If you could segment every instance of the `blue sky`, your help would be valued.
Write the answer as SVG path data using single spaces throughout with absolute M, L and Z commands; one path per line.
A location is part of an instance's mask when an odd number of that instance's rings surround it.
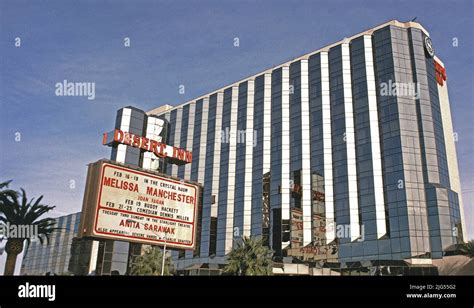
M 454 128 L 459 137 L 457 147 L 467 220 L 473 222 L 474 173 L 473 160 L 473 82 L 472 75 L 473 47 L 472 43 L 473 13 L 472 1 L 271 1 L 29 1 L 10 1 L 0 0 L 0 59 L 1 63 L 0 100 L 0 179 L 14 179 L 14 188 L 24 187 L 31 197 L 44 194 L 44 202 L 57 206 L 54 216 L 80 211 L 82 202 L 87 163 L 109 156 L 109 148 L 101 146 L 101 134 L 111 129 L 114 123 L 116 109 L 130 104 L 148 110 L 163 104 L 178 104 L 265 69 L 392 19 L 407 21 L 415 17 L 430 32 L 436 53 L 446 64 Z M 54 93 L 56 83 L 64 80 L 96 82 L 96 99 L 88 101 L 86 97 L 57 97 Z M 122 43 L 125 37 L 131 38 L 131 48 L 125 48 Z M 15 37 L 21 37 L 21 48 L 14 47 Z M 179 85 L 185 85 L 185 94 L 179 94 Z M 460 46 L 452 47 L 453 38 L 457 38 Z M 235 37 L 239 38 L 240 46 L 234 47 Z M 15 141 L 16 132 L 21 134 L 21 141 Z M 470 238 L 474 236 L 474 229 L 470 227 Z

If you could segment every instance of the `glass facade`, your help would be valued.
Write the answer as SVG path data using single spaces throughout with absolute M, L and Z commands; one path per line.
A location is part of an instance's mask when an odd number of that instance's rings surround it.
M 246 163 L 246 142 L 246 138 L 251 137 L 243 134 L 247 128 L 247 108 L 248 82 L 244 82 L 239 85 L 238 92 L 238 106 L 237 119 L 236 138 L 238 138 L 236 145 L 235 164 L 240 167 L 235 169 L 235 195 L 233 224 L 235 233 L 233 233 L 234 237 L 238 237 L 244 235 L 244 216 L 251 214 L 245 212 L 245 199 L 246 185 L 245 185 L 247 165 L 253 163 L 250 161 Z M 241 140 L 244 135 L 245 140 Z
M 435 59 L 426 55 L 423 43 L 426 32 L 419 24 L 393 21 L 237 83 L 163 113 L 170 121 L 170 139 L 176 131 L 180 131 L 180 139 L 174 139 L 182 147 L 187 147 L 194 152 L 190 175 L 183 172 L 184 167 L 179 167 L 178 176 L 202 181 L 204 185 L 200 258 L 186 254 L 186 263 L 222 263 L 235 242 L 243 236 L 263 236 L 267 245 L 272 248 L 277 259 L 291 256 L 307 261 L 319 261 L 344 263 L 439 258 L 451 246 L 462 241 L 462 226 L 459 189 L 451 187 L 450 180 L 457 171 L 450 168 L 445 140 L 444 126 L 453 124 L 443 119 L 439 90 L 435 70 Z M 245 130 L 247 138 L 255 132 L 255 139 L 250 149 L 246 143 L 225 138 L 228 132 L 237 134 Z M 383 86 L 414 85 L 415 92 L 412 96 L 399 92 L 384 93 Z M 189 106 L 195 103 L 193 140 L 188 139 L 186 133 L 189 124 Z M 207 100 L 208 109 L 202 108 Z M 176 114 L 182 109 L 182 117 Z
M 282 68 L 272 71 L 271 80 L 271 134 L 272 138 L 271 142 L 270 189 L 270 235 L 271 246 L 277 256 L 282 256 L 282 251 L 281 242 L 289 239 L 288 233 L 289 229 L 288 221 L 283 222 L 282 217 L 282 188 L 283 184 L 282 177 L 282 105 Z
M 56 218 L 56 227 L 60 229 L 51 234 L 49 244 L 42 244 L 38 241 L 32 241 L 28 247 L 26 247 L 22 262 L 20 275 L 35 275 L 56 274 L 60 275 L 75 274 L 75 270 L 78 266 L 80 259 L 84 266 L 88 267 L 88 258 L 90 254 L 77 250 L 71 249 L 74 243 L 77 239 L 79 224 L 80 222 L 81 212 Z M 92 246 L 92 241 L 86 241 L 82 245 Z M 82 260 L 85 255 L 87 260 Z
M 270 121 L 270 112 L 266 113 L 265 95 L 270 96 L 271 83 L 269 79 L 270 75 L 261 75 L 255 78 L 254 87 L 254 102 L 253 125 L 255 132 L 254 138 L 255 146 L 253 146 L 252 167 L 251 165 L 252 175 L 251 219 L 251 230 L 250 234 L 264 237 L 265 243 L 269 244 L 269 194 L 266 192 L 264 198 L 264 174 L 269 171 L 265 169 L 265 164 L 269 165 L 270 161 L 265 161 L 269 154 L 270 145 L 265 146 L 265 142 L 269 143 L 264 133 L 269 131 Z M 268 108 L 269 99 L 266 107 Z M 269 180 L 269 172 L 267 178 Z
M 220 142 L 216 137 L 216 129 L 221 128 L 222 118 L 222 95 L 214 94 L 209 97 L 209 107 L 207 125 L 208 131 L 202 133 L 207 135 L 205 168 L 204 185 L 206 188 L 203 193 L 203 207 L 201 237 L 201 257 L 215 256 L 216 252 L 217 213 L 216 194 L 218 189 L 216 180 L 219 176 L 220 146 L 217 150 L 216 143 L 219 147 Z

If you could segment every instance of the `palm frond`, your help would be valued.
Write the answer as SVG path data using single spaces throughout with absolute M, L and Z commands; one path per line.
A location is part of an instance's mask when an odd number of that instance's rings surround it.
M 155 275 L 153 276 L 161 275 L 162 259 L 163 255 L 159 248 L 153 246 L 148 248 L 143 254 L 134 258 L 132 267 L 131 268 L 131 274 L 134 275 Z M 164 272 L 165 275 L 170 275 L 173 270 L 173 266 L 170 257 L 166 257 L 165 261 Z
M 6 189 L 12 181 L 13 180 L 9 180 L 1 183 L 0 184 L 0 201 L 1 203 L 4 198 L 10 198 L 12 199 L 16 197 L 17 196 L 17 192 L 13 190 L 9 189 Z
M 474 240 L 471 240 L 471 241 L 461 244 L 459 249 L 461 254 L 467 256 L 472 259 L 473 257 L 474 259 Z
M 3 189 L 4 187 L 8 187 L 8 186 L 12 181 L 13 180 L 10 180 L 0 183 L 0 189 Z
M 56 207 L 52 206 L 40 204 L 44 196 L 41 196 L 37 199 L 34 198 L 28 201 L 27 195 L 24 189 L 21 188 L 21 194 L 15 194 L 14 198 L 5 197 L 3 194 L 0 200 L 0 222 L 5 224 L 8 223 L 11 225 L 37 225 L 39 235 L 48 237 L 55 229 L 55 220 L 51 218 L 46 218 L 38 220 L 39 218 Z M 5 183 L 1 183 L 0 187 L 5 187 Z M 28 243 L 31 239 L 25 239 Z
M 241 241 L 237 242 L 235 246 L 227 256 L 227 263 L 224 269 L 225 273 L 236 275 L 272 275 L 272 251 L 263 244 L 263 238 L 253 238 L 243 237 Z

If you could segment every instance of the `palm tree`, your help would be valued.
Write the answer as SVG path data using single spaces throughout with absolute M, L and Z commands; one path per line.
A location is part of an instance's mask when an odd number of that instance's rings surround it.
M 41 204 L 42 195 L 36 200 L 33 198 L 28 202 L 25 190 L 21 189 L 21 194 L 7 190 L 2 190 L 0 197 L 0 224 L 4 226 L 16 226 L 17 228 L 21 226 L 31 226 L 37 231 L 36 235 L 42 245 L 45 239 L 48 244 L 49 236 L 55 229 L 55 220 L 51 218 L 38 219 L 55 207 Z M 5 248 L 7 256 L 4 273 L 5 276 L 14 274 L 17 256 L 22 252 L 25 240 L 29 246 L 31 238 L 27 237 L 8 238 Z M 7 187 L 10 182 L 0 183 L 0 188 Z
M 17 192 L 8 188 L 8 187 L 11 182 L 11 180 L 1 183 L 0 183 L 0 201 L 1 203 L 4 198 L 15 198 Z M 4 247 L 2 248 L 0 248 L 0 254 L 3 253 L 4 249 Z M 0 242 L 1 244 L 4 238 L 2 235 L 0 238 Z
M 229 274 L 236 275 L 272 275 L 272 258 L 273 252 L 263 244 L 263 238 L 255 238 L 243 237 L 241 242 L 236 245 L 227 256 L 227 263 L 224 269 L 224 272 Z
M 150 246 L 145 250 L 144 254 L 135 257 L 130 272 L 131 275 L 152 275 L 156 276 L 161 275 L 162 260 L 163 256 L 162 251 L 155 246 Z M 174 270 L 171 262 L 171 258 L 167 257 L 165 260 L 164 275 L 172 275 Z
M 461 254 L 466 256 L 472 259 L 473 257 L 474 259 L 474 240 L 471 240 L 471 241 L 461 244 L 459 249 L 460 253 Z
M 11 182 L 11 180 L 1 183 L 0 184 L 0 201 L 4 199 L 2 198 L 14 198 L 17 196 L 17 192 L 8 188 L 8 187 Z

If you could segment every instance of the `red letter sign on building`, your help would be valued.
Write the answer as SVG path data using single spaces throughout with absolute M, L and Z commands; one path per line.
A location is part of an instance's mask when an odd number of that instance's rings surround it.
M 192 162 L 192 152 L 161 143 L 155 140 L 154 140 L 117 129 L 113 130 L 115 131 L 103 134 L 103 145 L 107 145 L 111 146 L 117 143 L 123 144 L 141 149 L 153 153 L 158 157 L 166 157 L 170 158 L 170 162 L 179 165 L 187 164 Z
M 444 67 L 438 62 L 435 59 L 434 61 L 435 69 L 436 79 L 439 85 L 443 86 L 444 84 L 444 80 L 445 82 L 447 78 L 446 75 L 446 71 Z

